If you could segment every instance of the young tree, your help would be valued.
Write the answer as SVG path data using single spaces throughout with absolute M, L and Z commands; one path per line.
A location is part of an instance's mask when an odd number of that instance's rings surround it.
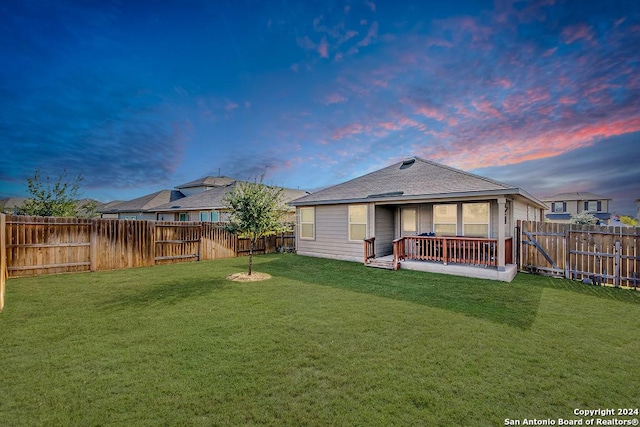
M 273 235 L 286 229 L 285 221 L 286 207 L 283 202 L 282 197 L 283 189 L 275 187 L 267 186 L 261 183 L 239 182 L 232 191 L 225 196 L 225 205 L 230 211 L 230 215 L 227 230 L 237 234 L 241 237 L 249 238 L 250 243 L 249 252 L 249 263 L 248 274 L 252 275 L 253 250 L 260 237 Z
M 54 182 L 48 176 L 43 180 L 38 170 L 33 177 L 27 178 L 28 188 L 31 197 L 18 208 L 18 214 L 24 215 L 43 216 L 70 217 L 75 217 L 79 215 L 79 207 L 81 210 L 85 206 L 78 206 L 77 201 L 79 199 L 78 194 L 83 178 L 79 175 L 74 179 L 69 179 L 65 170 Z

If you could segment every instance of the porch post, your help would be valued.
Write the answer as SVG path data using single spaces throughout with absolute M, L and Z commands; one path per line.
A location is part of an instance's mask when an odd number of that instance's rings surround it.
M 498 260 L 497 267 L 498 271 L 505 271 L 505 235 L 506 237 L 505 228 L 505 222 L 506 214 L 505 210 L 506 204 L 506 198 L 502 197 L 497 199 L 498 205 L 498 232 L 497 241 Z

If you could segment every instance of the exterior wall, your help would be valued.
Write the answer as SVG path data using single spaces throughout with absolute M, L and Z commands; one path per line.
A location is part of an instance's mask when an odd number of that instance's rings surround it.
M 393 253 L 393 247 L 392 242 L 395 236 L 395 214 L 396 208 L 392 206 L 375 206 L 375 233 L 374 235 L 376 239 L 375 244 L 376 256 L 385 256 Z
M 513 218 L 514 222 L 513 226 L 515 226 L 515 222 L 518 220 L 540 221 L 540 209 L 526 203 L 520 200 L 516 200 L 512 202 L 513 210 Z
M 305 255 L 346 260 L 362 262 L 364 255 L 364 246 L 363 241 L 348 241 L 348 234 L 349 227 L 348 222 L 348 205 L 323 205 L 315 206 L 315 236 L 314 240 L 297 238 L 297 253 L 301 255 Z M 368 213 L 368 222 L 372 216 Z M 299 236 L 300 232 L 295 234 Z

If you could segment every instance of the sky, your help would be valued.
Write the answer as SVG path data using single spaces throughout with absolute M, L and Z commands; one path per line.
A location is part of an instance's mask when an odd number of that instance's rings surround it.
M 588 191 L 613 199 L 612 211 L 635 216 L 635 199 L 640 198 L 640 4 L 637 0 L 443 1 L 366 0 L 308 1 L 183 0 L 179 1 L 3 0 L 0 9 L 0 197 L 27 195 L 26 182 L 38 169 L 43 176 L 83 175 L 82 196 L 104 201 L 128 200 L 210 175 L 252 180 L 264 176 L 264 183 L 312 191 L 351 179 L 415 155 L 517 186 L 540 198 L 564 192 Z

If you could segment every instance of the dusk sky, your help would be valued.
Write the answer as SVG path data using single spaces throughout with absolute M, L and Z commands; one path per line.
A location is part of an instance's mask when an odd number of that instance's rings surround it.
M 37 171 L 55 177 L 63 170 L 84 176 L 83 196 L 103 201 L 131 199 L 213 174 L 251 180 L 265 173 L 265 183 L 312 190 L 342 182 L 414 155 L 521 187 L 540 198 L 567 191 L 590 191 L 613 199 L 613 212 L 635 215 L 634 199 L 640 198 L 640 0 L 601 1 L 418 1 L 271 1 L 3 0 L 0 7 L 0 197 L 26 195 L 26 179 Z

